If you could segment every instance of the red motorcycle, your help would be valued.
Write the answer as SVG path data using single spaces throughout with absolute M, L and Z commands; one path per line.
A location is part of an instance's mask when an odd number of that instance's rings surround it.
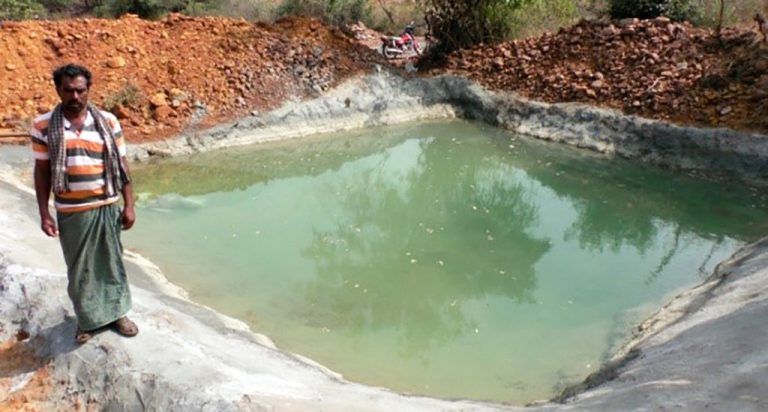
M 381 36 L 382 43 L 380 47 L 381 53 L 387 58 L 395 58 L 403 55 L 412 49 L 416 55 L 421 55 L 421 48 L 414 35 L 414 29 L 413 25 L 408 25 L 400 36 Z

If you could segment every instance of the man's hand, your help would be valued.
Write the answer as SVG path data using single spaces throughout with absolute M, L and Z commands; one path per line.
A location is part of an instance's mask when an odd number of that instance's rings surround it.
M 134 225 L 136 217 L 135 216 L 135 212 L 133 207 L 127 207 L 123 209 L 121 216 L 122 230 L 128 230 Z
M 56 223 L 50 215 L 46 215 L 41 218 L 41 228 L 44 233 L 50 237 L 58 237 L 58 231 Z

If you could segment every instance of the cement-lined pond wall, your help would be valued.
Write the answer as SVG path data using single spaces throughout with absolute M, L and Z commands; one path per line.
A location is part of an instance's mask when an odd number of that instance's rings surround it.
M 460 117 L 479 120 L 535 138 L 558 142 L 607 154 L 636 159 L 673 170 L 720 180 L 734 181 L 758 188 L 768 187 L 768 136 L 725 129 L 707 129 L 677 126 L 662 122 L 622 114 L 614 110 L 604 109 L 574 103 L 550 104 L 532 101 L 510 94 L 491 92 L 464 78 L 448 76 L 406 79 L 384 72 L 349 81 L 326 95 L 309 101 L 287 104 L 275 111 L 257 115 L 201 132 L 189 132 L 174 140 L 143 145 L 133 149 L 133 157 L 167 156 L 238 145 L 418 120 Z

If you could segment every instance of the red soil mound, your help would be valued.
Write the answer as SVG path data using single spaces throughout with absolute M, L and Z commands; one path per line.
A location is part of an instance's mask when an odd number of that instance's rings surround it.
M 130 141 L 161 139 L 191 127 L 204 127 L 258 110 L 274 108 L 289 99 L 318 93 L 356 73 L 369 70 L 380 59 L 375 52 L 357 44 L 342 33 L 311 19 L 284 19 L 270 26 L 238 20 L 212 17 L 199 18 L 171 15 L 162 21 L 148 21 L 129 16 L 116 20 L 87 19 L 62 21 L 46 21 L 4 22 L 0 31 L 0 99 L 0 130 L 22 130 L 34 115 L 47 111 L 58 101 L 50 74 L 55 67 L 68 62 L 84 64 L 95 73 L 91 99 L 98 105 L 106 106 L 121 118 Z
M 725 30 L 721 39 L 712 30 L 695 28 L 687 24 L 673 23 L 664 18 L 646 21 L 628 20 L 617 22 L 583 22 L 552 35 L 508 42 L 495 46 L 482 46 L 453 53 L 439 72 L 450 72 L 470 77 L 492 89 L 514 91 L 534 99 L 552 102 L 576 101 L 620 109 L 627 113 L 703 126 L 726 126 L 738 129 L 768 132 L 768 45 L 751 31 Z

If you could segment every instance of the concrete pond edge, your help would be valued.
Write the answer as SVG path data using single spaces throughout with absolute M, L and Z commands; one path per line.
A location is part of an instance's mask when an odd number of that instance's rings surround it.
M 336 132 L 422 120 L 461 118 L 477 120 L 527 136 L 603 153 L 637 160 L 676 171 L 718 180 L 738 182 L 753 188 L 768 188 L 768 136 L 722 128 L 703 128 L 680 126 L 660 121 L 625 115 L 618 111 L 574 103 L 551 104 L 529 100 L 512 93 L 492 92 L 465 78 L 447 75 L 427 78 L 419 77 L 407 79 L 385 71 L 350 79 L 321 97 L 305 101 L 287 103 L 273 111 L 244 118 L 203 131 L 186 131 L 176 138 L 164 141 L 135 145 L 130 149 L 135 159 L 175 156 L 227 147 L 303 137 L 315 134 Z

